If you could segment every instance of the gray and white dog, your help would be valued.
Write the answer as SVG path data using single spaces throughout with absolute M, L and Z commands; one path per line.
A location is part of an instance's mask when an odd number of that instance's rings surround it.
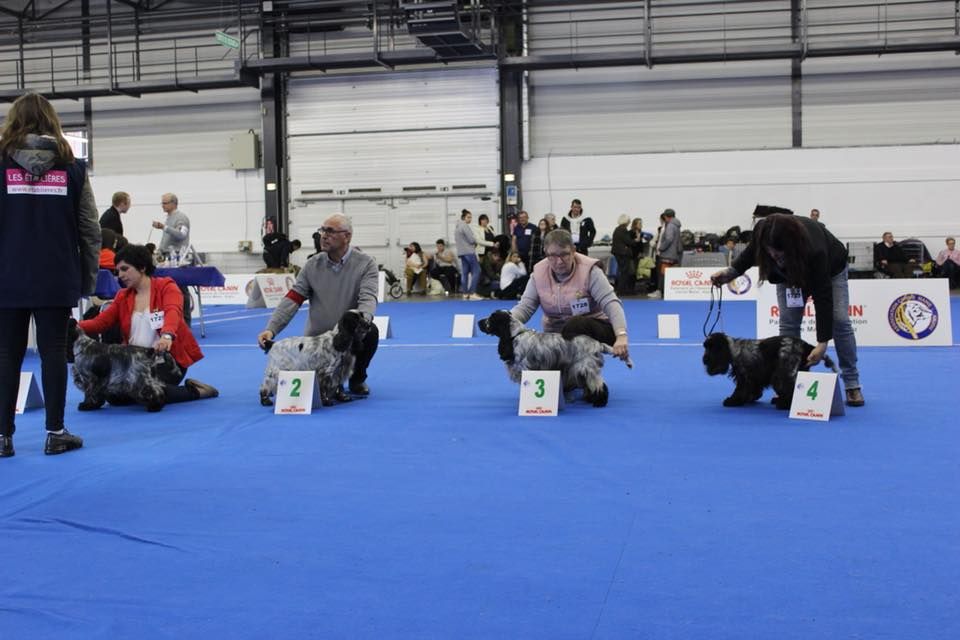
M 133 401 L 146 407 L 148 411 L 159 411 L 164 407 L 166 399 L 164 379 L 178 379 L 181 374 L 179 367 L 169 352 L 159 352 L 153 349 L 129 345 L 105 344 L 88 337 L 78 329 L 75 321 L 71 319 L 68 329 L 68 343 L 72 343 L 73 362 L 73 378 L 76 385 L 84 394 L 84 399 L 78 406 L 79 411 L 89 411 L 99 409 L 108 401 L 112 404 L 127 404 Z
M 702 360 L 708 374 L 712 376 L 728 374 L 734 379 L 736 385 L 732 395 L 723 400 L 723 406 L 740 406 L 758 400 L 766 387 L 772 387 L 776 394 L 774 402 L 778 409 L 787 409 L 791 406 L 797 372 L 810 370 L 806 361 L 814 347 L 801 339 L 784 336 L 776 336 L 760 340 L 734 338 L 722 333 L 711 333 L 703 343 L 704 351 Z M 829 356 L 825 356 L 823 362 L 836 373 L 836 368 Z
M 321 401 L 324 406 L 331 406 L 335 401 L 346 402 L 352 400 L 344 391 L 342 386 L 349 378 L 353 371 L 357 354 L 363 349 L 363 342 L 372 324 L 357 310 L 348 310 L 333 329 L 317 336 L 292 337 L 276 341 L 266 341 L 264 348 L 269 357 L 260 388 L 260 400 L 262 405 L 271 406 L 276 393 L 279 371 L 315 371 L 319 382 Z
M 477 323 L 481 331 L 499 338 L 498 352 L 507 369 L 509 378 L 519 384 L 523 370 L 560 370 L 564 393 L 580 387 L 584 392 L 584 398 L 596 407 L 601 407 L 607 404 L 609 392 L 601 373 L 604 362 L 604 354 L 613 354 L 613 349 L 589 336 L 579 335 L 568 341 L 556 333 L 540 333 L 526 327 L 504 310 L 499 310 Z M 627 366 L 632 368 L 632 362 L 628 361 Z

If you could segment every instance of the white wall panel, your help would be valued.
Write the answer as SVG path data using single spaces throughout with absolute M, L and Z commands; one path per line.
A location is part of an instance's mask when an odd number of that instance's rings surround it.
M 600 69 L 539 71 L 530 74 L 531 139 L 532 155 L 581 155 L 667 151 L 789 147 L 791 143 L 791 122 L 789 61 L 720 65 L 688 65 L 653 68 L 623 67 Z
M 353 217 L 355 229 L 354 242 L 393 270 L 400 271 L 403 255 L 399 248 L 414 240 L 429 249 L 437 238 L 451 236 L 449 199 L 438 189 L 474 185 L 467 190 L 495 195 L 499 188 L 499 120 L 497 71 L 488 67 L 326 77 L 295 76 L 289 81 L 288 112 L 288 136 L 291 218 L 312 232 L 324 216 L 339 210 Z M 354 197 L 322 202 L 310 201 L 314 197 L 329 197 L 340 190 L 354 190 Z M 381 198 L 366 200 L 356 198 L 356 189 L 380 189 Z M 471 201 L 469 197 L 451 194 L 450 198 Z M 418 193 L 409 191 L 413 187 L 427 188 Z
M 667 207 L 674 208 L 685 229 L 720 232 L 734 225 L 748 227 L 756 203 L 785 206 L 804 216 L 813 208 L 821 209 L 821 219 L 841 240 L 879 239 L 883 231 L 892 231 L 897 238 L 922 237 L 930 248 L 943 246 L 943 236 L 960 233 L 960 218 L 956 214 L 956 203 L 960 201 L 960 145 L 781 150 L 538 158 L 524 164 L 523 204 L 535 220 L 548 211 L 564 212 L 572 197 L 581 197 L 585 211 L 594 218 L 600 235 L 611 233 L 620 213 L 643 218 L 647 229 L 656 229 L 658 215 Z
M 803 99 L 804 146 L 851 146 L 955 142 L 960 140 L 960 58 L 952 53 L 927 53 L 906 55 L 833 59 L 812 59 L 804 62 Z

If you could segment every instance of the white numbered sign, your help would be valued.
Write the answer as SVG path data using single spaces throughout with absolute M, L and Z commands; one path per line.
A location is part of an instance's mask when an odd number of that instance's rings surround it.
M 677 314 L 658 314 L 657 318 L 658 322 L 658 337 L 661 339 L 680 339 L 680 316 Z
M 26 409 L 39 408 L 44 407 L 44 402 L 35 377 L 32 372 L 21 372 L 19 388 L 15 412 L 17 414 L 23 414 Z
M 558 415 L 559 396 L 561 391 L 560 384 L 560 371 L 530 371 L 524 370 L 522 374 L 520 386 L 519 415 L 527 417 L 554 417 Z
M 315 371 L 279 371 L 277 387 L 275 398 L 275 415 L 310 415 L 313 409 L 321 406 L 319 389 Z
M 830 373 L 798 372 L 795 384 L 793 397 L 790 409 L 790 418 L 823 421 L 828 421 L 832 415 L 844 415 L 844 409 L 836 374 Z

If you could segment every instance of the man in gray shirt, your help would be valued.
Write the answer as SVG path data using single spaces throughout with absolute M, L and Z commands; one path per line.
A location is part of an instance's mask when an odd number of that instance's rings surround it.
M 162 229 L 163 233 L 158 249 L 165 258 L 169 267 L 192 266 L 194 261 L 190 241 L 190 222 L 188 217 L 178 209 L 178 197 L 172 193 L 166 193 L 161 196 L 161 206 L 166 215 L 166 221 L 153 221 L 152 226 L 157 229 Z M 184 285 L 178 285 L 184 299 L 183 314 L 185 323 L 190 327 L 192 318 L 192 299 L 188 286 Z
M 171 266 L 190 266 L 192 259 L 190 255 L 190 219 L 178 209 L 178 199 L 176 195 L 171 193 L 166 193 L 161 198 L 161 206 L 167 217 L 165 221 L 153 221 L 152 226 L 157 229 L 162 229 L 163 233 L 158 249 L 171 262 Z
M 349 218 L 341 214 L 335 214 L 326 219 L 320 229 L 321 252 L 308 259 L 292 288 L 274 311 L 265 330 L 258 335 L 258 342 L 262 347 L 265 341 L 272 339 L 290 322 L 303 302 L 309 300 L 310 306 L 304 335 L 315 336 L 333 329 L 347 310 L 358 309 L 367 320 L 372 320 L 376 309 L 378 288 L 378 268 L 374 259 L 360 250 L 351 247 L 352 225 Z M 355 368 L 349 382 L 350 393 L 366 397 L 370 389 L 365 383 L 368 366 L 378 346 L 379 332 L 373 324 L 365 339 L 363 352 L 357 354 Z

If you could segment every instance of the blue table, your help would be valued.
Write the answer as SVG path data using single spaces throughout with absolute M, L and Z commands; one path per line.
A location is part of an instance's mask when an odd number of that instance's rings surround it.
M 226 283 L 223 275 L 217 268 L 210 266 L 198 266 L 196 267 L 156 268 L 154 276 L 171 278 L 180 286 L 193 287 L 196 294 L 200 315 L 201 337 L 205 337 L 204 315 L 202 309 L 202 300 L 200 290 L 200 286 L 211 286 L 222 287 Z
M 110 299 L 114 298 L 121 288 L 116 276 L 109 270 L 101 268 L 98 272 L 96 285 L 94 295 L 103 299 Z

